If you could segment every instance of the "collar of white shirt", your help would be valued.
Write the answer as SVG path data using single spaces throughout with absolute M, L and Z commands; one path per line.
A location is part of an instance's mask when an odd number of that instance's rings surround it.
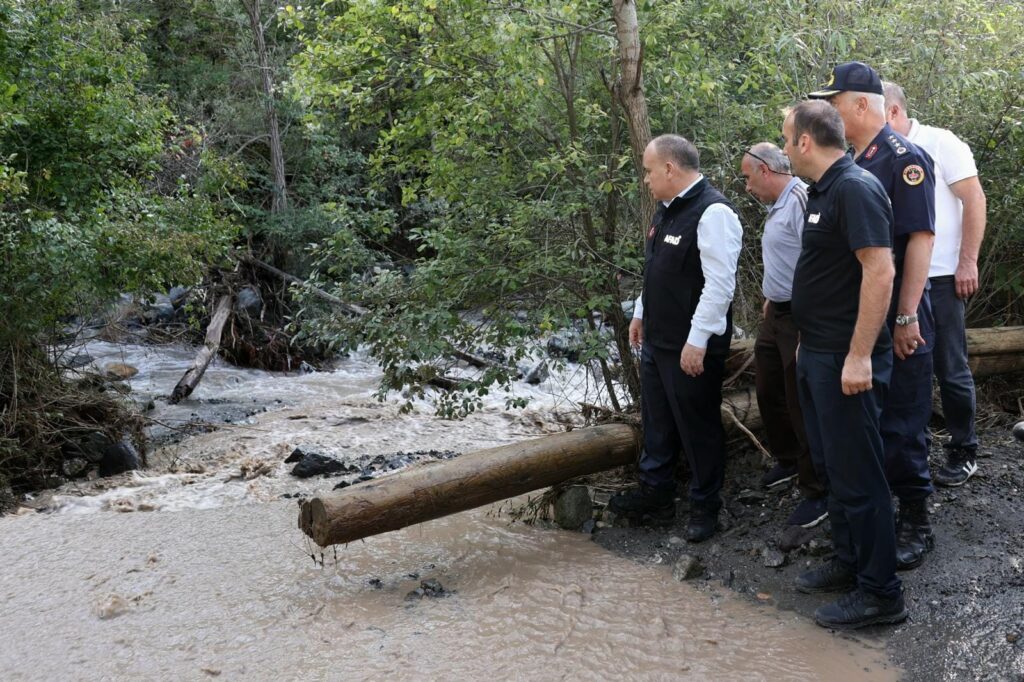
M 660 202 L 666 207 L 668 207 L 674 199 L 680 197 L 684 195 L 697 184 L 703 179 L 703 175 L 699 173 L 697 178 L 694 182 L 687 186 L 680 192 L 671 200 Z

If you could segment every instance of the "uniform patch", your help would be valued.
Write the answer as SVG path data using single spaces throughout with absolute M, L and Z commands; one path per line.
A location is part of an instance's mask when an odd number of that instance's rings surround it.
M 681 240 L 681 235 L 666 235 L 663 242 L 673 245 L 678 245 Z
M 924 169 L 920 165 L 914 164 L 912 165 L 908 165 L 903 171 L 902 176 L 907 185 L 914 186 L 919 185 L 924 181 L 925 175 Z
M 808 214 L 808 223 L 815 224 L 819 223 L 820 217 L 820 213 L 814 214 Z
M 652 224 L 649 229 L 649 230 L 647 234 L 647 238 L 649 239 L 653 238 L 656 232 L 656 226 Z
M 868 149 L 865 154 L 865 158 L 870 160 L 877 153 L 878 149 L 878 144 L 872 144 Z

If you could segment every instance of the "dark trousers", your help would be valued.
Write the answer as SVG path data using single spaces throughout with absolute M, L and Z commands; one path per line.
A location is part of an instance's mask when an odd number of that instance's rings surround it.
M 927 289 L 922 296 L 918 311 L 921 334 L 928 344 L 903 361 L 894 356 L 891 382 L 883 408 L 880 427 L 885 452 L 886 474 L 892 492 L 902 501 L 924 500 L 934 491 L 928 464 L 930 437 L 928 426 L 931 414 L 933 355 L 929 350 L 935 343 L 934 320 Z M 894 301 L 888 323 L 892 331 L 899 286 L 898 280 L 894 285 Z
M 931 288 L 930 293 L 935 322 L 934 372 L 939 384 L 945 423 L 951 436 L 949 447 L 977 450 L 978 442 L 975 428 L 976 398 L 974 380 L 968 364 L 967 343 L 965 328 L 965 302 L 956 295 L 954 275 L 930 278 Z
M 883 445 L 879 431 L 881 407 L 887 393 L 892 367 L 892 352 L 877 353 L 872 357 L 873 389 L 851 396 L 842 394 L 841 374 L 846 354 L 820 353 L 801 348 L 797 365 L 798 384 L 809 446 L 816 465 L 829 486 L 828 507 L 835 553 L 839 560 L 856 571 L 859 588 L 889 598 L 899 594 L 901 583 L 896 576 L 896 546 L 892 500 L 885 474 Z
M 788 308 L 779 311 L 774 303 L 769 302 L 766 314 L 755 343 L 754 351 L 756 394 L 759 411 L 765 427 L 769 449 L 780 465 L 797 468 L 799 487 L 806 498 L 821 498 L 827 492 L 816 474 L 807 442 L 797 387 L 796 370 L 796 350 L 799 340 L 799 334 Z
M 641 354 L 642 416 L 644 435 L 644 446 L 639 465 L 641 482 L 654 487 L 675 486 L 674 476 L 680 450 L 685 453 L 691 472 L 689 495 L 691 504 L 717 510 L 721 505 L 719 494 L 724 478 L 725 436 L 721 418 L 722 386 L 726 359 L 724 354 L 706 354 L 704 364 L 704 372 L 696 378 L 683 373 L 680 367 L 680 350 L 664 350 L 644 343 Z

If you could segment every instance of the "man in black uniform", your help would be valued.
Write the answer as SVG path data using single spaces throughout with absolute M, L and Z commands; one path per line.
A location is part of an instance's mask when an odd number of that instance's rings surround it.
M 892 502 L 884 470 L 884 452 L 878 423 L 892 368 L 891 338 L 884 321 L 891 294 L 894 271 L 891 248 L 892 212 L 883 188 L 871 174 L 858 168 L 846 154 L 842 118 L 824 102 L 808 101 L 795 106 L 783 124 L 784 152 L 789 156 L 794 172 L 811 180 L 802 236 L 802 247 L 794 275 L 791 310 L 801 336 L 797 359 L 797 379 L 809 447 L 817 468 L 827 475 L 830 485 L 828 507 L 835 557 L 822 567 L 801 574 L 796 581 L 797 590 L 808 593 L 849 591 L 835 602 L 817 609 L 815 619 L 821 626 L 844 629 L 902 621 L 906 616 L 900 580 L 896 577 L 895 538 Z
M 644 447 L 640 460 L 639 489 L 615 496 L 608 505 L 612 512 L 659 524 L 671 524 L 674 518 L 675 470 L 681 448 L 685 452 L 691 473 L 689 492 L 691 514 L 686 539 L 699 543 L 716 533 L 724 471 L 725 441 L 721 417 L 721 390 L 732 331 L 731 304 L 743 231 L 733 206 L 699 173 L 699 156 L 693 144 L 679 135 L 663 135 L 652 140 L 644 152 L 645 182 L 659 206 L 646 238 L 644 287 L 630 326 L 630 342 L 635 348 L 642 345 L 641 368 Z
M 932 157 L 892 129 L 886 122 L 882 81 L 873 68 L 857 61 L 836 65 L 829 83 L 809 97 L 827 100 L 843 117 L 847 141 L 854 146 L 855 163 L 879 179 L 890 199 L 895 221 L 893 246 L 896 260 L 896 278 L 887 323 L 893 336 L 895 359 L 891 384 L 882 415 L 881 429 L 886 455 L 886 473 L 892 491 L 900 500 L 897 534 L 897 563 L 900 570 L 917 567 L 934 544 L 925 501 L 933 489 L 928 463 L 930 437 L 927 429 L 931 413 L 932 365 L 935 329 L 927 288 L 934 232 L 935 175 Z

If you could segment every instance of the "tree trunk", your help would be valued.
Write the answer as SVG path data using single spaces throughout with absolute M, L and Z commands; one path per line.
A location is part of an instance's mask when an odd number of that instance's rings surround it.
M 344 543 L 466 510 L 555 484 L 561 481 L 634 462 L 639 451 L 639 430 L 627 424 L 608 424 L 468 454 L 453 460 L 427 465 L 314 498 L 302 504 L 298 526 L 320 546 Z
M 272 171 L 273 189 L 271 212 L 277 213 L 287 208 L 287 193 L 284 160 L 275 101 L 271 67 L 269 61 L 261 19 L 260 0 L 240 0 L 248 16 L 253 36 L 258 65 L 269 140 Z
M 214 313 L 208 326 L 204 345 L 200 348 L 191 366 L 175 387 L 169 400 L 169 404 L 176 404 L 190 395 L 199 383 L 208 366 L 216 354 L 219 347 L 224 326 L 231 310 L 232 295 L 223 295 L 217 302 Z
M 640 186 L 640 230 L 638 239 L 642 240 L 654 213 L 654 201 L 643 184 L 644 176 L 642 158 L 645 149 L 651 138 L 651 132 L 643 84 L 643 53 L 639 33 L 636 0 L 613 0 L 614 14 L 621 69 L 619 77 L 614 87 L 614 92 L 624 110 L 630 139 L 632 154 Z

